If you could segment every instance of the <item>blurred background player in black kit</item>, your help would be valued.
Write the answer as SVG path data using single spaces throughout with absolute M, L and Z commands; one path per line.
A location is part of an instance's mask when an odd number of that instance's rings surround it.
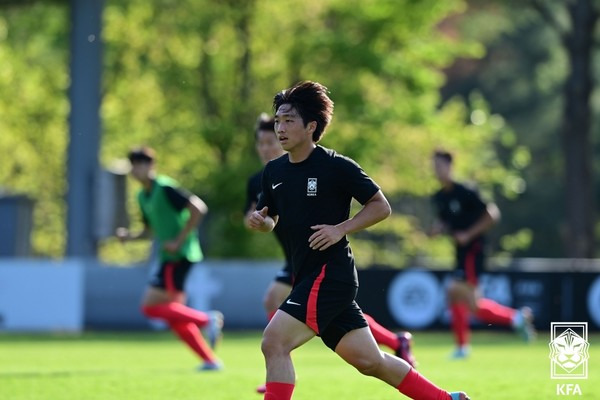
M 131 165 L 131 174 L 142 186 L 137 197 L 144 223 L 144 229 L 136 234 L 131 234 L 127 228 L 117 228 L 117 235 L 121 241 L 133 240 L 155 236 L 159 249 L 160 267 L 152 278 L 143 298 L 141 311 L 148 317 L 164 320 L 175 333 L 204 361 L 198 370 L 218 370 L 222 368 L 222 364 L 205 341 L 198 328 L 205 329 L 212 348 L 220 337 L 223 323 L 223 316 L 219 311 L 202 312 L 186 306 L 184 288 L 185 280 L 193 264 L 202 260 L 203 256 L 198 237 L 197 228 L 202 218 L 207 212 L 207 206 L 200 198 L 178 186 L 176 181 L 166 176 L 157 174 L 155 170 L 155 151 L 145 146 L 130 151 L 128 155 Z
M 432 235 L 444 233 L 450 235 L 455 244 L 456 263 L 452 281 L 448 289 L 448 297 L 452 320 L 451 325 L 457 346 L 451 358 L 466 358 L 470 351 L 470 339 L 469 316 L 471 313 L 484 323 L 507 326 L 511 326 L 521 334 L 526 341 L 532 340 L 535 334 L 532 323 L 532 311 L 527 307 L 517 310 L 501 305 L 489 299 L 481 297 L 478 288 L 478 278 L 484 269 L 485 257 L 485 234 L 500 218 L 500 211 L 494 203 L 485 203 L 476 191 L 454 180 L 452 171 L 453 155 L 447 151 L 438 148 L 433 155 L 434 173 L 442 186 L 431 198 L 437 215 L 431 230 Z
M 294 278 L 292 291 L 279 308 L 265 329 L 261 348 L 265 357 L 267 377 L 265 400 L 291 400 L 295 384 L 295 373 L 290 352 L 318 335 L 328 347 L 363 374 L 376 377 L 394 387 L 410 398 L 422 400 L 464 400 L 469 398 L 462 392 L 449 393 L 430 382 L 403 360 L 380 350 L 355 299 L 358 289 L 358 279 L 353 257 L 346 235 L 365 229 L 387 218 L 391 211 L 389 204 L 378 185 L 352 160 L 317 144 L 324 133 L 333 115 L 333 103 L 327 94 L 327 88 L 316 82 L 304 81 L 278 93 L 274 98 L 275 128 L 279 140 L 287 154 L 268 163 L 263 172 L 262 191 L 257 207 L 248 220 L 248 226 L 262 232 L 270 232 L 280 223 L 284 245 L 291 255 Z M 350 206 L 353 198 L 363 205 L 361 210 L 350 218 Z
M 264 167 L 270 161 L 283 155 L 284 151 L 281 146 L 274 131 L 274 118 L 263 112 L 257 120 L 255 132 L 255 144 L 257 153 Z M 292 278 L 291 263 L 285 250 L 285 265 L 277 274 L 275 278 L 266 291 L 263 301 L 263 305 L 267 315 L 269 321 L 279 306 L 285 299 L 291 291 L 292 283 Z M 262 169 L 248 179 L 244 223 L 249 229 L 248 220 L 251 214 L 255 211 L 261 190 L 261 181 L 263 169 Z M 273 229 L 278 241 L 283 249 L 283 244 L 281 240 L 281 235 L 277 227 Z

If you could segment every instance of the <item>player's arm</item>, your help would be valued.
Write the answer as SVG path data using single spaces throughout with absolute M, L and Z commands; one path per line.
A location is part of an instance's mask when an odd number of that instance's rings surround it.
M 164 244 L 164 248 L 168 251 L 175 252 L 179 249 L 187 237 L 200 223 L 203 217 L 208 211 L 207 205 L 197 196 L 192 194 L 188 197 L 186 207 L 190 214 L 190 216 L 185 225 L 174 239 Z
M 468 243 L 475 238 L 479 236 L 487 231 L 500 220 L 500 212 L 495 203 L 488 203 L 480 218 L 469 228 L 463 231 L 455 232 L 453 236 L 458 243 L 463 245 Z
M 445 224 L 439 219 L 436 218 L 433 222 L 428 232 L 427 231 L 428 236 L 433 237 L 447 232 L 447 228 Z
M 309 237 L 309 246 L 315 250 L 325 250 L 342 239 L 345 235 L 365 229 L 387 218 L 391 213 L 391 208 L 388 201 L 380 189 L 365 203 L 360 211 L 348 220 L 336 225 L 315 225 L 310 227 L 316 231 Z
M 121 242 L 138 240 L 145 239 L 150 239 L 152 235 L 152 231 L 150 227 L 144 222 L 144 228 L 140 231 L 136 233 L 131 233 L 129 229 L 125 227 L 120 227 L 116 229 L 115 235 Z
M 278 215 L 272 216 L 268 216 L 268 208 L 266 206 L 259 210 L 256 210 L 249 215 L 248 222 L 248 228 L 262 232 L 271 232 L 277 224 L 278 219 Z

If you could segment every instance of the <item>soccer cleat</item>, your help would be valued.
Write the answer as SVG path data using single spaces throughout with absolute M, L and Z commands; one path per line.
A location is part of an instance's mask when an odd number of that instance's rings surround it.
M 470 350 L 469 346 L 465 345 L 462 346 L 458 347 L 457 347 L 452 354 L 451 353 L 450 359 L 456 360 L 460 359 L 464 359 L 468 358 L 470 354 Z
M 534 340 L 536 336 L 535 329 L 533 325 L 533 315 L 532 310 L 528 307 L 523 307 L 517 311 L 513 320 L 513 326 L 518 334 L 519 333 L 525 342 L 530 342 Z
M 409 332 L 401 332 L 397 334 L 400 345 L 395 351 L 395 355 L 400 358 L 407 362 L 408 364 L 414 368 L 416 368 L 417 364 L 416 359 L 412 353 L 411 349 L 412 343 L 412 334 Z
M 209 311 L 207 313 L 209 317 L 209 321 L 205 329 L 209 344 L 212 349 L 215 349 L 217 344 L 222 336 L 222 330 L 224 323 L 224 318 L 223 314 L 219 311 Z
M 220 361 L 216 361 L 210 362 L 212 361 L 207 361 L 202 364 L 202 365 L 198 367 L 198 371 L 218 371 L 223 369 L 224 365 Z
M 470 400 L 470 397 L 464 392 L 453 392 L 451 393 L 450 394 L 450 399 L 453 400 Z
M 266 393 L 266 385 L 264 384 L 259 386 L 258 386 L 256 390 L 257 393 L 262 394 Z

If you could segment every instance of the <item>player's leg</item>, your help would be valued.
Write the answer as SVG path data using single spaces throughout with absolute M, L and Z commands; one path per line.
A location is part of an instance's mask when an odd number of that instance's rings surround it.
M 363 315 L 367 322 L 374 338 L 377 344 L 386 346 L 390 348 L 394 351 L 395 355 L 403 359 L 412 366 L 414 367 L 416 363 L 415 357 L 413 356 L 411 348 L 412 335 L 408 332 L 401 332 L 397 334 L 390 331 L 381 325 L 373 318 L 364 312 Z
M 291 285 L 277 280 L 274 280 L 269 286 L 267 290 L 263 299 L 263 305 L 266 312 L 269 320 L 271 319 L 281 304 L 291 292 Z
M 467 357 L 469 353 L 470 337 L 469 317 L 470 315 L 470 294 L 471 290 L 468 285 L 463 281 L 457 280 L 453 280 L 450 284 L 447 292 L 451 315 L 451 327 L 455 340 L 456 348 L 452 355 L 452 358 L 462 358 Z
M 291 357 L 291 351 L 305 343 L 315 336 L 315 332 L 306 325 L 296 318 L 281 310 L 278 310 L 273 317 L 265 329 L 261 346 L 261 349 L 265 358 L 266 368 L 266 387 L 265 400 L 288 400 L 291 398 L 295 383 L 295 373 Z
M 412 399 L 427 400 L 436 400 L 469 399 L 463 392 L 450 393 L 438 387 L 424 377 L 403 360 L 390 354 L 380 351 L 369 329 L 364 327 L 347 332 L 341 339 L 335 348 L 335 352 L 348 363 L 352 365 L 362 374 L 375 377 L 398 389 L 402 393 Z
M 142 311 L 148 317 L 164 320 L 179 338 L 187 344 L 205 363 L 202 369 L 219 369 L 220 363 L 205 341 L 198 328 L 205 328 L 211 344 L 215 343 L 220 336 L 223 323 L 223 318 L 220 312 L 205 313 L 184 305 L 185 295 L 183 290 L 185 279 L 192 265 L 186 260 L 163 264 L 147 289 L 142 300 Z

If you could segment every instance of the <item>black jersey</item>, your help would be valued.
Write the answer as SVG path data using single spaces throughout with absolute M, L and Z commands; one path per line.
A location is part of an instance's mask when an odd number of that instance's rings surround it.
M 478 221 L 486 210 L 486 205 L 475 190 L 469 188 L 455 181 L 450 191 L 442 189 L 437 192 L 432 196 L 432 200 L 436 209 L 438 217 L 448 228 L 451 232 L 462 231 L 468 229 Z M 481 236 L 473 240 L 481 239 Z
M 262 169 L 256 173 L 249 178 L 247 183 L 246 194 L 246 201 L 244 207 L 244 215 L 250 211 L 251 211 L 252 203 L 257 204 L 261 191 L 261 184 L 262 174 L 263 170 Z
M 246 202 L 244 210 L 245 214 L 246 213 L 251 210 L 252 203 L 258 204 L 260 196 L 262 191 L 261 182 L 262 178 L 263 170 L 261 170 L 255 174 L 248 179 L 247 188 L 247 193 Z M 275 235 L 283 250 L 287 265 L 291 265 L 291 260 L 285 247 L 283 244 L 283 239 L 281 229 L 279 226 L 276 226 L 274 230 Z
M 279 215 L 277 226 L 280 231 L 286 254 L 291 255 L 295 284 L 319 269 L 325 264 L 329 264 L 327 277 L 358 286 L 357 275 L 351 250 L 346 236 L 324 251 L 312 250 L 309 246 L 309 237 L 315 232 L 310 226 L 321 224 L 336 225 L 348 219 L 352 197 L 363 205 L 379 191 L 379 186 L 352 160 L 324 147 L 317 146 L 305 161 L 297 163 L 291 163 L 287 154 L 268 163 L 263 172 L 262 185 L 262 192 L 257 209 L 268 207 L 270 216 Z

